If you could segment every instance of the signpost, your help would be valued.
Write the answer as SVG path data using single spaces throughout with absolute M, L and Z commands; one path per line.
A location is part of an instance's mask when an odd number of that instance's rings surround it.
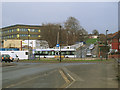
M 59 47 L 61 45 L 57 44 L 56 47 Z

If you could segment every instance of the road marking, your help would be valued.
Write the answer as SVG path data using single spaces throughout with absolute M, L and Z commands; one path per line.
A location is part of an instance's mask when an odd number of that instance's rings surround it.
M 66 83 L 70 83 L 70 82 L 67 77 L 63 72 L 62 70 L 59 70 L 60 73 L 63 78 L 66 82 Z
M 64 88 L 66 88 L 70 87 L 75 81 L 75 79 L 68 73 L 67 73 L 69 77 L 73 80 L 69 85 Z
M 70 78 L 74 81 L 76 80 L 68 73 L 67 73 Z

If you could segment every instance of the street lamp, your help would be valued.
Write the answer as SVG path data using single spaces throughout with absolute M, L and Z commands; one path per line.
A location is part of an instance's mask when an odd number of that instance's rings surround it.
M 28 61 L 29 59 L 29 33 L 30 29 L 28 29 Z
M 80 56 L 82 59 L 82 48 L 81 44 L 80 44 L 81 56 Z M 83 34 L 81 32 L 80 36 L 82 37 Z
M 120 49 L 120 44 L 119 46 L 120 40 L 120 35 L 119 37 L 120 33 L 120 29 L 118 32 L 117 38 L 118 36 L 118 57 L 119 59 Z
M 59 38 L 60 50 L 60 63 L 61 61 L 61 30 L 62 26 L 60 24 L 60 28 L 59 35 L 60 33 Z
M 105 46 L 106 50 L 106 61 L 108 59 L 107 54 L 107 49 L 108 51 L 107 46 L 107 34 L 108 30 L 106 30 L 106 48 Z

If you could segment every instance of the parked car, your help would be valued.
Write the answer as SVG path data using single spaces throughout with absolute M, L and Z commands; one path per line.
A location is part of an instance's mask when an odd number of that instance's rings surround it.
M 86 53 L 86 57 L 91 57 L 92 55 L 91 50 L 89 49 L 87 49 Z
M 12 60 L 12 56 L 11 58 L 9 54 L 2 54 L 2 61 L 9 62 L 13 61 Z
M 93 56 L 92 55 L 91 52 L 87 52 L 86 56 L 89 57 Z
M 96 55 L 92 55 L 93 59 L 94 58 L 98 57 Z
M 89 47 L 90 50 L 94 49 L 94 44 L 91 44 Z

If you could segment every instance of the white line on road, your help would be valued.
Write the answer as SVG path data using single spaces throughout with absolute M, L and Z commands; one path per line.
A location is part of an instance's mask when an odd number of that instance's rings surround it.
M 75 81 L 75 80 L 71 75 L 67 73 L 69 77 L 73 80 L 67 87 L 64 88 L 66 88 L 70 87 Z
M 63 72 L 62 70 L 59 70 L 60 73 L 63 78 L 66 82 L 66 83 L 70 83 L 70 82 L 67 77 Z

